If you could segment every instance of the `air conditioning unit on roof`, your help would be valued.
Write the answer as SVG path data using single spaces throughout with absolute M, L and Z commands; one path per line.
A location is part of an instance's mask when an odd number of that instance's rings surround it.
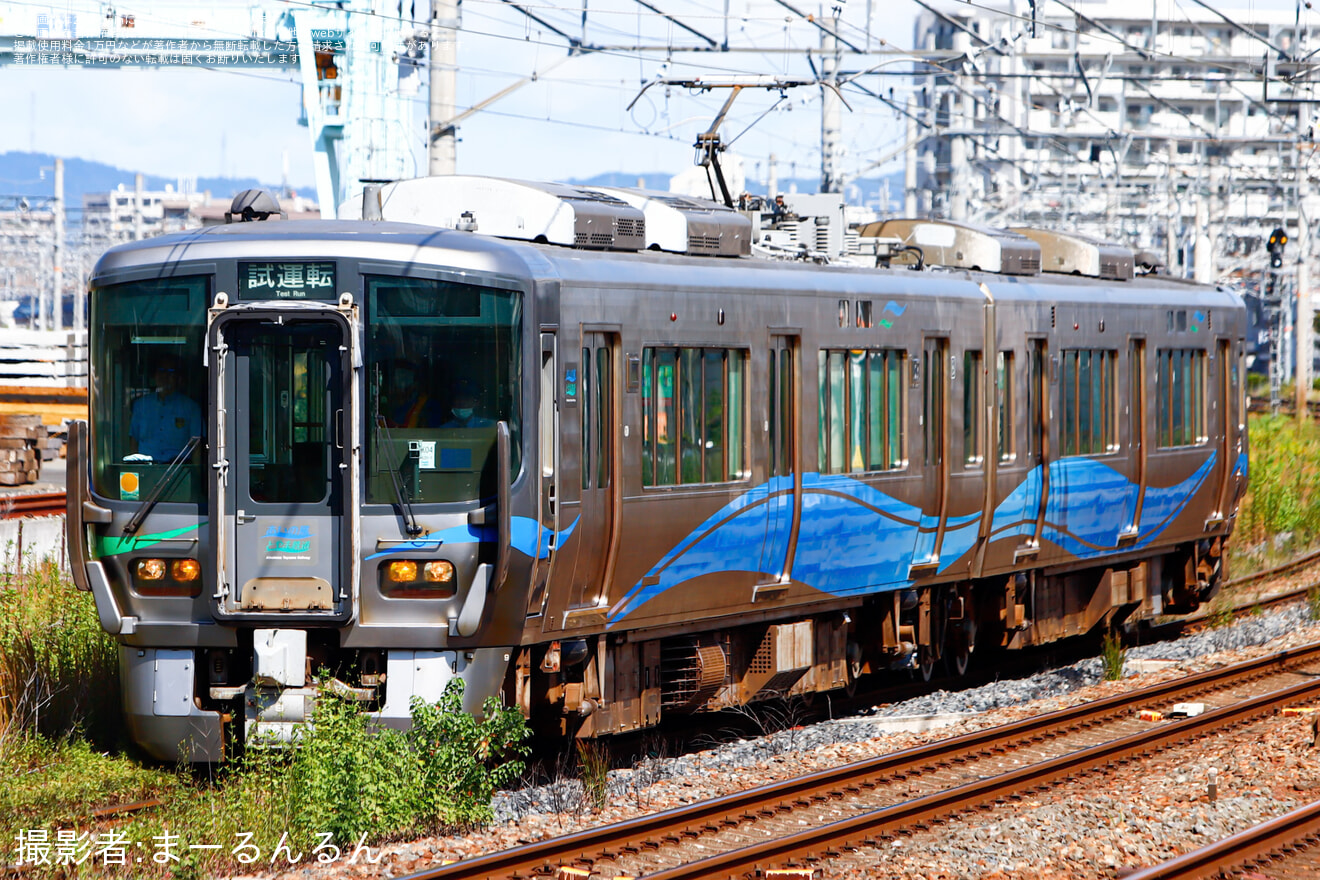
M 645 218 L 642 212 L 619 198 L 595 188 L 485 177 L 456 175 L 410 179 L 382 185 L 380 192 L 381 220 L 473 231 L 502 238 L 543 242 L 587 249 L 635 251 L 645 246 Z M 362 217 L 362 195 L 346 202 L 339 211 L 340 217 Z
M 920 250 L 926 264 L 1013 275 L 1032 275 L 1040 273 L 1041 249 L 1034 241 L 1013 232 L 946 220 L 893 219 L 866 224 L 859 232 L 863 238 L 899 238 L 906 245 Z

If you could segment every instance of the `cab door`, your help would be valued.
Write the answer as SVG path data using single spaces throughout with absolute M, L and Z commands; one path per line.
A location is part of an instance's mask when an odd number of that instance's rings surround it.
M 282 621 L 298 615 L 344 619 L 350 614 L 350 566 L 346 548 L 353 546 L 345 513 L 350 469 L 346 459 L 347 329 L 342 321 L 328 316 L 323 319 L 286 320 L 282 318 L 231 320 L 221 326 L 216 369 L 222 405 L 216 467 L 222 580 L 219 612 L 232 615 L 278 615 Z

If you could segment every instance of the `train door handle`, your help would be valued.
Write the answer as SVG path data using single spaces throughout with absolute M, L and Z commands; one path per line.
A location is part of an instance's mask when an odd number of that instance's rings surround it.
M 238 524 L 254 522 L 258 515 L 252 514 L 247 514 L 241 509 L 239 509 L 236 514 L 235 520 Z
M 343 420 L 344 410 L 341 408 L 336 410 L 334 421 L 334 437 L 335 447 L 339 449 L 343 449 Z

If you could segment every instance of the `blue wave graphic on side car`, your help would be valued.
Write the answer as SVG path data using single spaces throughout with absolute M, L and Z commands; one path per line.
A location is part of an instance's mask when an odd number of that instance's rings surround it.
M 935 520 L 918 509 L 848 475 L 803 474 L 802 514 L 792 574 L 794 580 L 837 597 L 906 587 L 916 550 L 930 551 Z M 704 575 L 739 572 L 775 576 L 782 570 L 787 529 L 768 526 L 772 515 L 781 523 L 792 521 L 792 479 L 778 477 L 739 496 L 701 524 L 660 559 L 609 611 L 611 627 L 652 599 L 678 585 Z M 1049 464 L 1050 493 L 1042 537 L 1081 559 L 1117 550 L 1121 532 L 1131 524 L 1140 488 L 1106 463 L 1076 456 Z M 1163 533 L 1212 473 L 1216 459 L 1214 451 L 1190 477 L 1170 487 L 1146 487 L 1135 541 L 1124 545 L 1124 549 L 1145 547 Z M 992 518 L 992 540 L 1034 535 L 1042 485 L 1042 470 L 1038 467 L 998 506 Z M 947 518 L 938 569 L 943 572 L 975 546 L 982 513 Z M 1244 456 L 1236 464 L 1245 471 Z
M 497 527 L 492 525 L 474 526 L 466 524 L 426 534 L 367 556 L 366 560 L 406 552 L 430 552 L 445 544 L 456 544 L 498 541 Z M 551 546 L 562 546 L 576 528 L 579 520 L 575 519 L 568 527 L 557 534 L 552 530 L 527 517 L 513 516 L 511 520 L 511 547 L 532 558 L 545 560 L 549 555 Z

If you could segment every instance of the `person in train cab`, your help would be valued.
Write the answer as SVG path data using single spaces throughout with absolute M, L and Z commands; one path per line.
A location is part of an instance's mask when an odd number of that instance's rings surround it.
M 438 400 L 418 384 L 419 370 L 414 363 L 404 360 L 395 361 L 390 378 L 390 389 L 388 397 L 388 425 L 393 428 L 434 428 L 442 421 L 443 413 Z
M 204 436 L 201 409 L 196 402 L 180 391 L 181 363 L 175 355 L 164 355 L 157 362 L 153 372 L 155 391 L 139 397 L 132 405 L 129 431 L 131 454 L 140 460 L 144 456 L 155 462 L 169 462 L 179 453 L 193 436 Z
M 452 399 L 451 418 L 443 424 L 441 428 L 477 428 L 490 427 L 494 425 L 494 421 L 477 414 L 476 409 L 479 404 L 479 399 L 475 387 L 469 380 L 463 379 L 456 383 Z

